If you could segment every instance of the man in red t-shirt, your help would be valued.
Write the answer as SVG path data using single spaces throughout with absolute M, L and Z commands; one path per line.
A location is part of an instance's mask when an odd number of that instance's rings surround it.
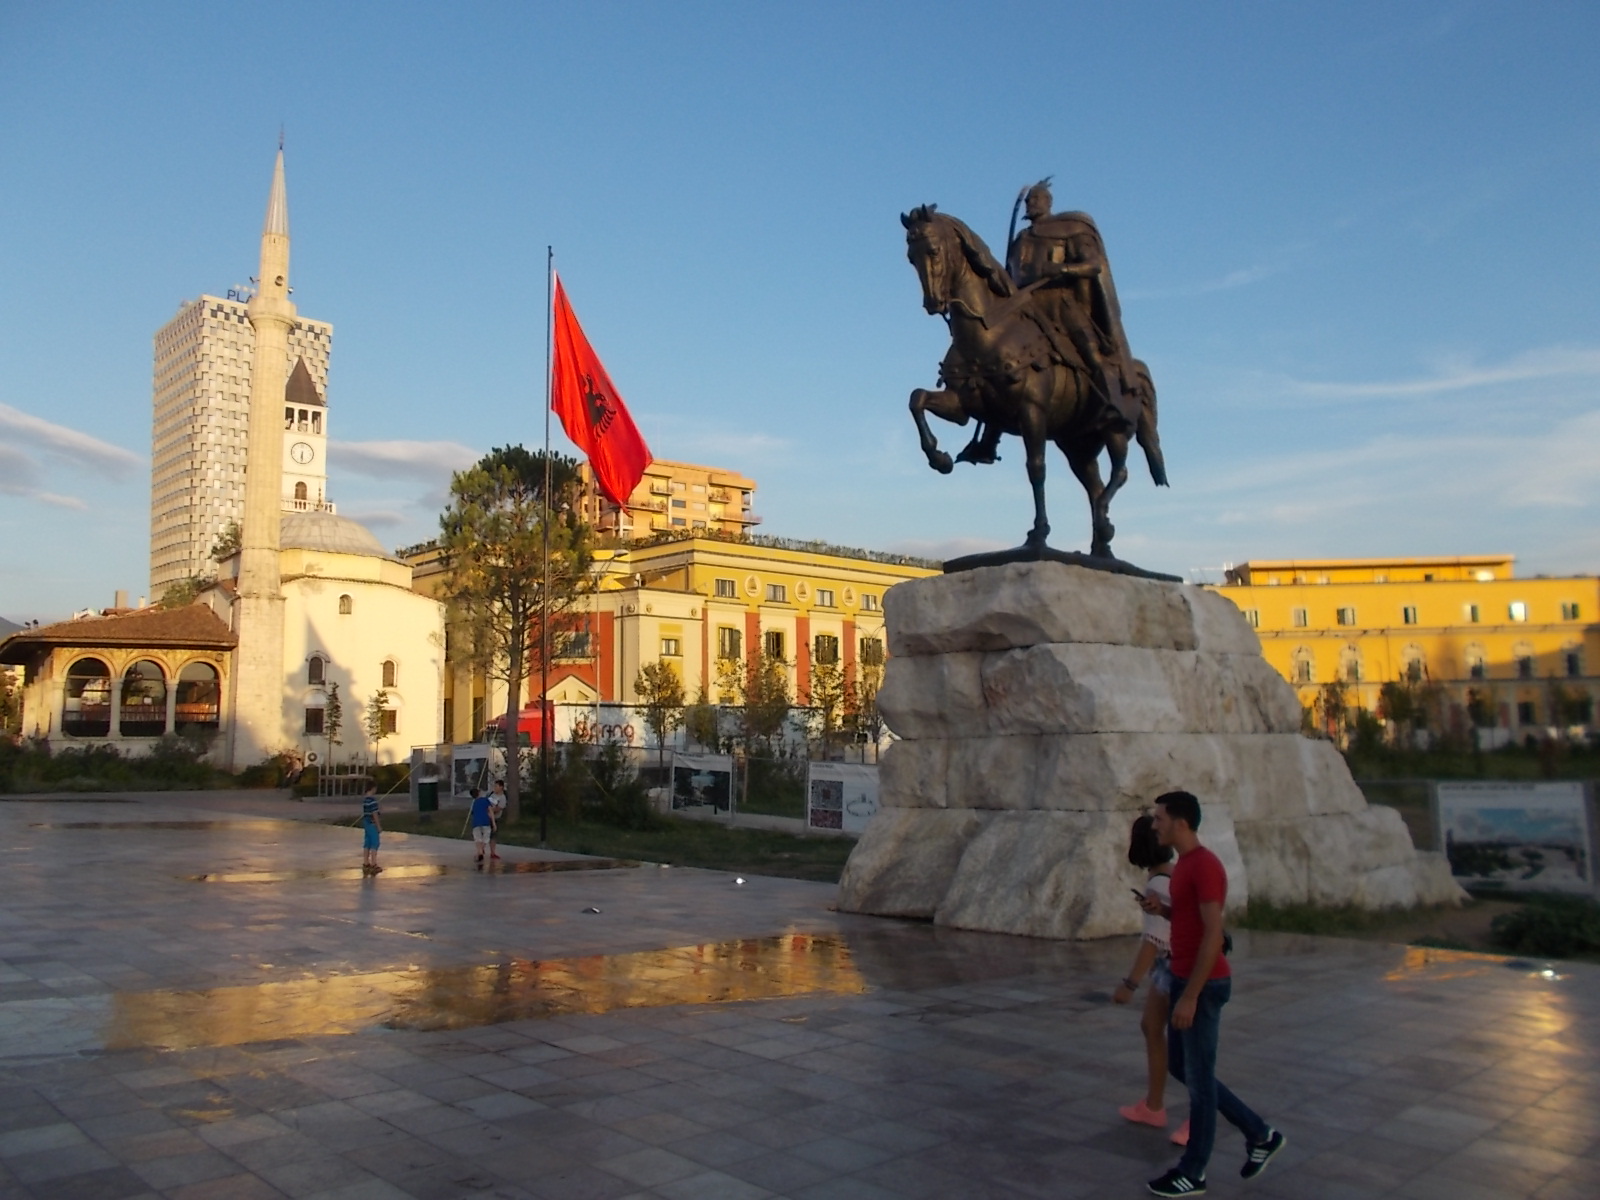
M 1244 1179 L 1255 1178 L 1287 1140 L 1216 1079 L 1215 1065 L 1222 1008 L 1231 995 L 1231 969 L 1223 952 L 1227 873 L 1217 856 L 1201 844 L 1196 833 L 1201 819 L 1199 801 L 1189 792 L 1176 791 L 1156 798 L 1153 819 L 1159 842 L 1176 850 L 1179 856 L 1170 880 L 1170 909 L 1148 895 L 1140 905 L 1170 916 L 1170 969 L 1173 979 L 1168 1034 L 1169 1073 L 1189 1090 L 1189 1139 L 1178 1165 L 1147 1186 L 1154 1196 L 1185 1197 L 1206 1194 L 1205 1172 L 1213 1147 L 1218 1112 L 1242 1132 L 1247 1142 L 1247 1159 L 1240 1172 Z

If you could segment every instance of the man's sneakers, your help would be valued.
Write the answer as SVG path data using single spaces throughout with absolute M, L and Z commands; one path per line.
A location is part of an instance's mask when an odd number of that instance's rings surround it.
M 1160 1197 L 1192 1197 L 1206 1194 L 1207 1188 L 1204 1178 L 1193 1178 L 1177 1168 L 1173 1168 L 1159 1178 L 1148 1182 L 1147 1189 L 1153 1195 Z
M 1272 1128 L 1264 1141 L 1249 1145 L 1247 1158 L 1240 1172 L 1242 1178 L 1251 1179 L 1260 1174 L 1272 1159 L 1286 1144 L 1286 1135 Z

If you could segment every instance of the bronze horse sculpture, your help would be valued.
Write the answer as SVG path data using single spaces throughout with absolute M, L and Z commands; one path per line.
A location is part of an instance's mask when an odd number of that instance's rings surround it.
M 991 431 L 984 445 L 976 438 L 958 457 L 965 461 L 992 462 L 994 439 L 1003 432 L 1022 437 L 1036 515 L 1024 545 L 1025 557 L 1044 553 L 1049 532 L 1044 493 L 1047 443 L 1055 442 L 1088 495 L 1092 520 L 1091 558 L 1114 564 L 1109 503 L 1126 480 L 1129 443 L 1135 436 L 1144 448 L 1155 482 L 1164 486 L 1166 478 L 1155 427 L 1155 395 L 1147 368 L 1134 359 L 1124 382 L 1138 417 L 1132 419 L 1098 387 L 1080 352 L 1053 327 L 1046 308 L 1036 301 L 1040 283 L 1019 287 L 977 234 L 962 222 L 928 204 L 903 215 L 909 259 L 921 281 L 925 310 L 946 318 L 952 343 L 940 367 L 940 390 L 914 389 L 909 404 L 929 466 L 945 474 L 953 469 L 952 457 L 940 447 L 926 419 L 929 413 L 963 427 L 973 418 Z M 1109 481 L 1102 481 L 1098 459 L 1103 451 L 1109 458 Z

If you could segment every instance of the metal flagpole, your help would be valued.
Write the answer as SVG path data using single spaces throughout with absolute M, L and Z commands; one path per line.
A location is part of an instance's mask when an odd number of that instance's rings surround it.
M 542 526 L 544 571 L 540 608 L 540 687 L 539 704 L 541 737 L 540 742 L 540 795 L 539 810 L 541 847 L 547 846 L 551 748 L 550 711 L 547 703 L 548 687 L 548 669 L 551 645 L 549 628 L 551 481 L 551 445 L 550 436 L 553 369 L 552 346 L 553 322 L 553 246 L 547 246 L 546 383 L 544 402 L 544 465 Z

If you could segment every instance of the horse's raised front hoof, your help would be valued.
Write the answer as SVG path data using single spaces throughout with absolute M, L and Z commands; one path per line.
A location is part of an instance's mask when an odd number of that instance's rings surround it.
M 942 450 L 929 453 L 928 457 L 929 465 L 938 472 L 944 474 L 950 474 L 953 470 L 953 462 L 951 456 Z

